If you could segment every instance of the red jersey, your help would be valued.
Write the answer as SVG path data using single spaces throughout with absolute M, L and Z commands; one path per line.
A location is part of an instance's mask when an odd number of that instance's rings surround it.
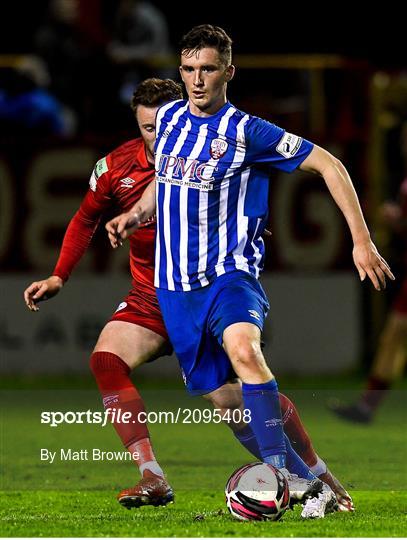
M 85 252 L 98 225 L 102 214 L 109 208 L 117 205 L 122 212 L 128 211 L 140 198 L 148 184 L 154 179 L 154 166 L 147 161 L 145 146 L 142 139 L 138 138 L 125 143 L 97 162 L 90 179 L 90 187 L 78 211 L 72 219 L 66 231 L 59 258 L 53 273 L 66 281 L 75 266 Z M 154 282 L 154 256 L 155 222 L 150 222 L 134 232 L 129 239 L 130 243 L 130 267 L 133 280 L 133 286 L 143 290 L 148 294 L 155 295 Z

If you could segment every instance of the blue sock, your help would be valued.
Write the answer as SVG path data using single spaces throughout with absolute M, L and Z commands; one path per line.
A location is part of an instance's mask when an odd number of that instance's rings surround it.
M 298 475 L 299 477 L 309 479 L 307 480 L 315 479 L 316 477 L 300 456 L 296 453 L 291 444 L 289 439 L 286 434 L 284 434 L 286 449 L 286 467 L 290 472 Z M 243 429 L 233 433 L 235 436 L 244 447 L 254 456 L 259 459 L 261 459 L 260 451 L 254 434 L 250 426 L 246 425 Z
M 241 430 L 234 432 L 235 436 L 242 445 L 254 456 L 259 459 L 261 458 L 259 447 L 254 434 L 250 426 L 247 423 L 244 428 Z
M 286 449 L 287 452 L 286 457 L 286 468 L 292 473 L 296 474 L 300 477 L 310 480 L 317 478 L 310 469 L 298 454 L 294 450 L 287 435 L 284 435 L 285 439 Z
M 279 468 L 285 467 L 286 455 L 286 451 L 278 390 L 276 381 L 274 379 L 266 383 L 260 384 L 252 384 L 242 383 L 242 391 L 244 408 L 249 410 L 251 414 L 251 421 L 249 424 L 254 434 L 258 444 L 260 456 L 263 461 Z

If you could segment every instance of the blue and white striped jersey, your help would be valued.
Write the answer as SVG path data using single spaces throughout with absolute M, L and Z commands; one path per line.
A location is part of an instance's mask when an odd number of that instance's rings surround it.
M 187 101 L 180 100 L 163 105 L 158 111 L 156 125 L 156 161 L 157 227 L 155 269 L 155 286 L 163 289 L 185 291 L 202 287 L 224 273 L 239 269 L 258 277 L 264 263 L 264 243 L 262 237 L 268 214 L 268 194 L 270 166 L 290 172 L 300 165 L 313 148 L 311 143 L 287 132 L 273 124 L 240 111 L 228 102 L 215 114 L 209 117 L 198 117 L 191 114 Z

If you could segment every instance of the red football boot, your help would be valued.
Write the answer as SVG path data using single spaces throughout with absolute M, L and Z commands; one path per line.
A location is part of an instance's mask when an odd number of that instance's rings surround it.
M 135 508 L 146 505 L 159 506 L 164 506 L 174 501 L 174 496 L 172 488 L 165 479 L 146 470 L 143 477 L 135 487 L 122 490 L 117 497 L 119 503 L 128 509 Z

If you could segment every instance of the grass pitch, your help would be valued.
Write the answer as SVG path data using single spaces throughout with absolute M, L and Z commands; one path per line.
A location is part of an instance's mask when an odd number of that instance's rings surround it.
M 157 456 L 175 491 L 175 504 L 162 508 L 147 507 L 130 511 L 123 509 L 114 499 L 119 490 L 137 483 L 138 473 L 130 462 L 81 460 L 77 461 L 60 461 L 60 448 L 78 450 L 98 448 L 106 451 L 121 450 L 121 446 L 111 426 L 83 424 L 62 425 L 54 428 L 40 423 L 40 412 L 45 411 L 71 411 L 102 410 L 97 392 L 93 389 L 65 388 L 53 380 L 52 388 L 18 387 L 13 384 L 2 391 L 2 503 L 0 511 L 1 535 L 6 536 L 120 536 L 200 537 L 229 536 L 254 537 L 306 537 L 321 536 L 356 537 L 407 536 L 407 390 L 400 388 L 392 393 L 372 426 L 353 426 L 337 420 L 325 409 L 325 403 L 333 394 L 344 398 L 344 390 L 295 389 L 287 392 L 295 401 L 319 453 L 352 494 L 356 508 L 355 514 L 334 514 L 317 521 L 302 521 L 299 508 L 286 513 L 280 522 L 237 522 L 229 515 L 224 503 L 223 488 L 228 477 L 234 469 L 252 459 L 233 437 L 226 426 L 210 424 L 153 424 L 150 429 Z M 181 388 L 169 389 L 161 385 L 159 389 L 146 386 L 142 393 L 149 410 L 168 411 L 178 408 L 206 408 L 208 404 L 197 398 L 188 398 Z M 54 464 L 40 460 L 41 447 L 58 452 Z M 356 392 L 348 391 L 347 397 L 352 399 Z

